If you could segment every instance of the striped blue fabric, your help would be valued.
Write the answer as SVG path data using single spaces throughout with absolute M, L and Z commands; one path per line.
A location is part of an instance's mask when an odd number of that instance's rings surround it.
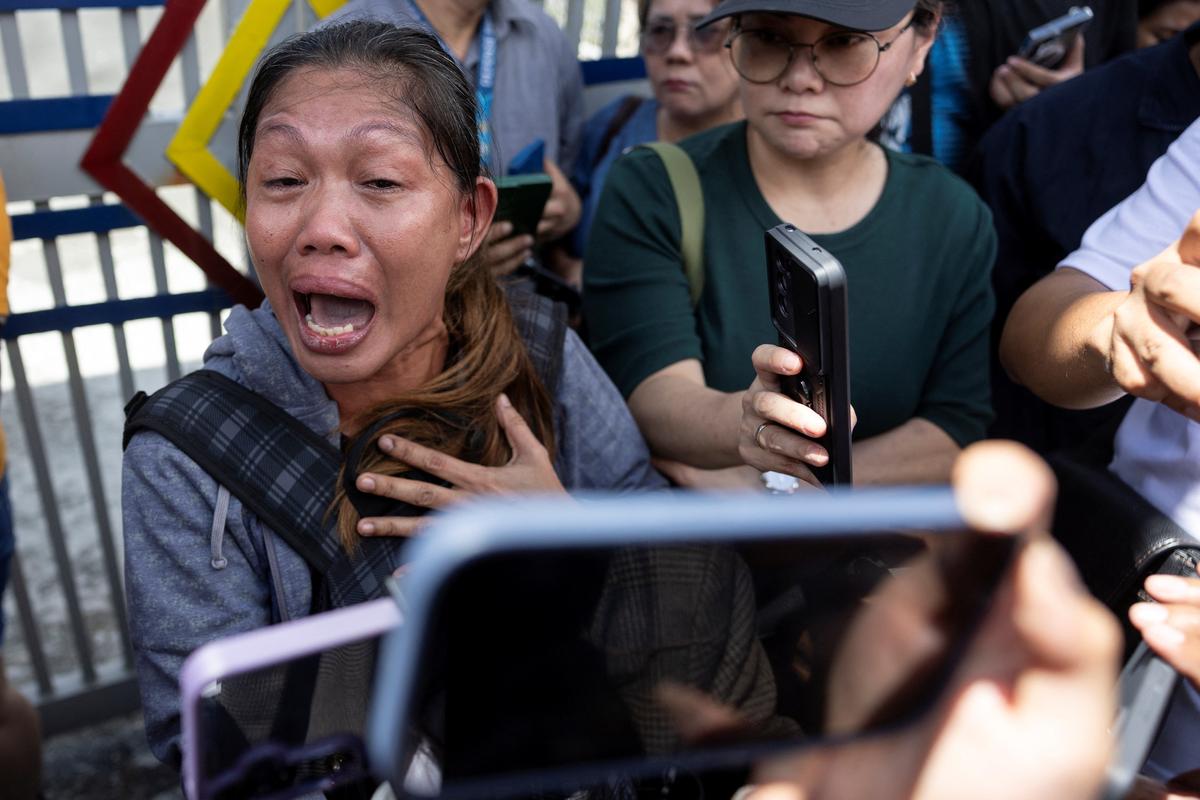
M 957 17 L 951 16 L 946 18 L 930 53 L 931 81 L 931 116 L 933 155 L 943 164 L 953 169 L 957 168 L 965 156 L 966 139 L 964 129 L 967 119 L 969 88 L 966 66 L 968 47 L 961 21 Z

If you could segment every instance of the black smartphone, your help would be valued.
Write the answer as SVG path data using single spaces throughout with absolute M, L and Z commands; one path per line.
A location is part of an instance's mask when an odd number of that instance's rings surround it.
M 550 176 L 545 173 L 510 175 L 496 179 L 495 183 L 499 191 L 498 203 L 493 221 L 507 221 L 513 225 L 513 235 L 525 235 L 536 236 L 538 224 L 552 189 L 552 182 Z
M 800 375 L 781 378 L 784 395 L 813 408 L 826 422 L 829 430 L 818 441 L 829 453 L 830 461 L 825 467 L 812 467 L 813 474 L 826 486 L 850 485 L 852 481 L 851 419 L 847 295 L 846 276 L 839 261 L 792 225 L 784 224 L 767 231 L 765 236 L 771 318 L 782 346 L 799 354 L 804 364 Z
M 1064 61 L 1076 39 L 1084 30 L 1093 18 L 1093 11 L 1089 6 L 1070 7 L 1066 14 L 1029 31 L 1018 52 L 1018 56 L 1048 69 L 1055 69 Z

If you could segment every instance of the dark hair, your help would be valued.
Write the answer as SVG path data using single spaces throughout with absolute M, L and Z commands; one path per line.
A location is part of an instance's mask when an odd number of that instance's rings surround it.
M 455 456 L 499 467 L 512 457 L 495 412 L 495 400 L 504 391 L 554 458 L 552 402 L 537 374 L 512 317 L 506 298 L 478 254 L 452 268 L 446 288 L 444 321 L 451 340 L 450 357 L 444 371 L 426 385 L 396 397 L 346 426 L 363 431 L 373 420 L 396 414 L 396 418 L 375 429 L 358 465 L 362 471 L 398 475 L 411 468 L 380 453 L 373 441 L 386 434 L 398 435 Z M 459 193 L 471 195 L 482 172 L 475 114 L 475 96 L 458 66 L 431 34 L 376 21 L 354 21 L 320 28 L 285 40 L 263 56 L 252 80 L 239 129 L 238 165 L 242 202 L 259 116 L 285 78 L 301 69 L 352 70 L 378 85 L 390 87 L 398 104 L 411 113 L 423 128 L 431 164 L 436 154 L 455 177 Z M 342 545 L 352 553 L 357 546 L 357 513 L 345 495 L 340 475 L 334 508 Z M 415 409 L 424 413 L 403 413 Z
M 654 0 L 638 0 L 637 7 L 637 13 L 639 25 L 639 31 L 644 31 L 648 17 L 650 7 Z M 719 4 L 722 0 L 714 0 L 714 7 Z
M 411 111 L 425 129 L 431 146 L 456 176 L 461 191 L 471 191 L 481 171 L 475 117 L 475 97 L 459 68 L 434 37 L 416 28 L 399 28 L 389 23 L 363 20 L 322 27 L 287 39 L 266 53 L 255 70 L 239 126 L 238 149 L 238 177 L 243 204 L 249 163 L 254 147 L 257 124 L 262 111 L 286 76 L 305 68 L 359 70 L 366 77 L 397 85 L 396 101 Z

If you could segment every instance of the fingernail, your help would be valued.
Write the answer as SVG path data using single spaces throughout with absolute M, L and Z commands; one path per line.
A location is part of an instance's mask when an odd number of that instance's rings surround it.
M 498 224 L 499 234 L 500 237 L 506 237 L 512 233 L 513 225 L 508 222 L 502 222 Z
M 1145 587 L 1147 591 L 1158 599 L 1169 602 L 1187 600 L 1190 594 L 1190 586 L 1188 581 L 1181 577 L 1166 575 L 1152 575 L 1145 580 Z
M 375 533 L 376 527 L 373 522 L 363 520 L 365 521 L 360 521 L 357 527 L 360 534 L 365 535 L 370 535 Z
M 789 352 L 785 358 L 784 367 L 789 370 L 798 371 L 801 367 L 801 361 L 798 355 Z
M 384 435 L 378 440 L 378 445 L 380 449 L 386 452 L 390 452 L 395 446 L 394 440 L 389 436 Z
M 529 235 L 524 235 L 521 240 L 524 247 L 529 248 L 534 244 L 534 238 Z
M 811 450 L 806 459 L 807 462 L 815 466 L 824 466 L 830 461 L 827 452 Z
M 1129 614 L 1131 620 L 1135 625 L 1149 627 L 1165 622 L 1168 618 L 1169 612 L 1163 605 L 1156 603 L 1137 603 L 1130 607 Z
M 357 485 L 360 490 L 367 491 L 374 491 L 376 487 L 376 482 L 372 476 L 364 475 L 358 478 Z
M 1149 628 L 1143 632 L 1144 639 L 1152 646 L 1164 649 L 1175 649 L 1184 643 L 1186 636 L 1182 631 L 1168 625 L 1160 624 Z
M 499 402 L 502 408 L 511 408 L 511 402 L 506 393 L 501 392 L 499 396 Z

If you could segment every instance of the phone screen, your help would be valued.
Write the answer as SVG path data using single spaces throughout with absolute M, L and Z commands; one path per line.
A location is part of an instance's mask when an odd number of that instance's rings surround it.
M 885 531 L 849 541 L 832 536 L 783 540 L 518 552 L 478 559 L 451 577 L 439 597 L 425 645 L 410 752 L 427 754 L 439 771 L 438 797 L 522 794 L 538 788 L 576 791 L 581 771 L 596 776 L 643 773 L 649 763 L 701 766 L 747 762 L 747 752 L 848 737 L 895 726 L 929 706 L 990 599 L 1012 553 L 1014 539 L 959 532 L 929 535 Z
M 495 221 L 507 221 L 513 224 L 513 234 L 535 236 L 546 203 L 552 191 L 552 181 L 548 174 L 533 174 L 531 175 L 511 175 L 497 179 L 496 184 L 499 191 L 497 210 L 494 217 Z

